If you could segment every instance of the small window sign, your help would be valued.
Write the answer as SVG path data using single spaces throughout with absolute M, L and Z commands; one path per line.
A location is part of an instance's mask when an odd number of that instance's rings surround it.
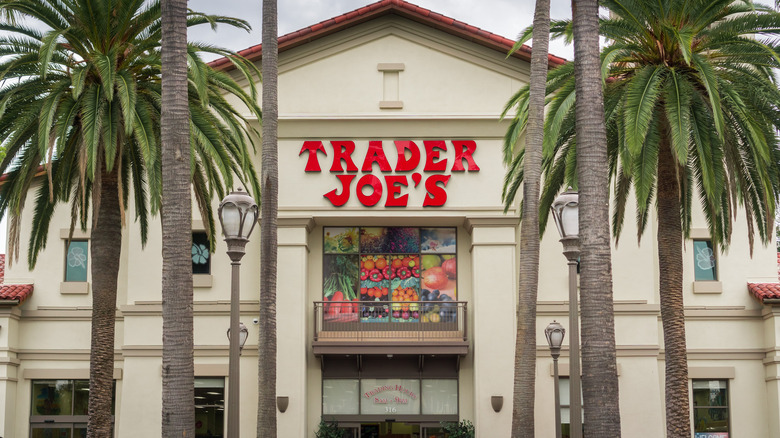
M 192 256 L 192 274 L 210 274 L 210 264 L 211 260 L 210 253 L 210 246 L 206 232 L 192 232 L 192 248 L 191 252 Z
M 74 240 L 69 243 L 67 250 L 66 257 L 65 282 L 86 282 L 88 273 L 88 241 L 82 240 Z
M 695 281 L 713 281 L 717 280 L 716 261 L 716 255 L 711 240 L 697 240 L 693 241 L 694 257 Z

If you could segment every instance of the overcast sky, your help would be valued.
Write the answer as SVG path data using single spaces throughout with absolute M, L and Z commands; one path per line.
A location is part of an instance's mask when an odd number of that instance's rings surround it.
M 410 0 L 411 3 L 513 40 L 517 37 L 520 32 L 532 23 L 535 1 L 528 0 Z M 195 11 L 237 17 L 249 21 L 253 29 L 251 34 L 222 26 L 216 34 L 207 26 L 190 29 L 189 39 L 211 43 L 233 50 L 245 49 L 261 42 L 261 0 L 189 0 L 189 7 Z M 371 0 L 278 0 L 278 18 L 279 36 L 284 35 L 373 3 Z M 551 0 L 551 17 L 556 18 L 567 18 L 571 16 L 570 0 Z M 550 51 L 554 54 L 568 59 L 572 58 L 572 49 L 559 42 L 552 42 Z

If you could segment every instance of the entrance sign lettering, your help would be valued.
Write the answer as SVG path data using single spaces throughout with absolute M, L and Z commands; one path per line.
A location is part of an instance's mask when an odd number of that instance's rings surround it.
M 480 170 L 473 157 L 477 146 L 474 140 L 427 140 L 422 142 L 422 150 L 414 141 L 398 140 L 393 142 L 396 150 L 395 167 L 391 166 L 381 141 L 369 141 L 368 148 L 359 170 L 363 175 L 357 178 L 358 167 L 353 159 L 356 147 L 354 141 L 330 141 L 330 155 L 322 141 L 304 141 L 299 157 L 307 152 L 306 172 L 322 172 L 319 154 L 330 158 L 330 172 L 335 174 L 338 181 L 337 188 L 325 193 L 324 197 L 337 207 L 345 205 L 349 200 L 353 192 L 361 204 L 368 207 L 376 206 L 384 199 L 384 207 L 406 207 L 408 203 L 408 192 L 422 186 L 426 193 L 423 203 L 423 207 L 436 207 L 443 206 L 447 199 L 446 187 L 452 175 L 444 172 L 476 172 Z M 441 156 L 447 153 L 450 143 L 455 154 L 451 166 L 448 159 Z M 373 174 L 375 166 L 384 175 L 378 176 Z M 419 170 L 426 173 L 425 177 Z
M 420 381 L 417 379 L 361 379 L 361 414 L 383 414 L 387 413 L 410 414 L 420 414 Z

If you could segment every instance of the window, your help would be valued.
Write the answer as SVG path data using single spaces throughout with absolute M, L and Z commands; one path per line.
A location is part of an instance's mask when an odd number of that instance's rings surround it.
M 88 266 L 88 240 L 71 240 L 67 247 L 65 265 L 65 282 L 87 282 Z
M 571 437 L 570 428 L 570 381 L 568 377 L 559 377 L 559 393 L 561 409 L 562 438 L 567 438 Z M 584 408 L 583 410 L 582 416 L 583 422 L 583 432 L 584 430 Z M 582 400 L 580 405 L 583 406 Z
M 325 227 L 323 231 L 323 301 L 343 302 L 339 304 L 325 304 L 324 319 L 331 322 L 383 322 L 404 323 L 409 322 L 438 323 L 455 322 L 457 315 L 457 291 L 456 228 L 378 227 Z M 348 304 L 343 301 L 361 301 Z
M 197 231 L 192 233 L 192 274 L 210 274 L 210 264 L 211 260 L 210 253 L 210 245 L 207 233 L 203 231 Z
M 728 380 L 693 380 L 693 405 L 694 433 L 695 438 L 728 438 L 730 430 L 729 423 Z
M 220 438 L 224 436 L 224 403 L 225 383 L 224 378 L 213 378 L 195 377 L 195 417 L 196 423 L 195 438 Z
M 458 416 L 458 380 L 453 378 L 427 379 L 368 378 L 354 379 L 323 379 L 322 416 L 343 415 L 441 415 Z
M 693 240 L 694 258 L 694 263 L 695 281 L 717 281 L 716 260 L 715 252 L 711 240 Z
M 30 420 L 31 438 L 67 438 L 86 437 L 86 430 L 88 410 L 89 386 L 89 380 L 77 380 L 63 379 L 61 380 L 33 380 L 32 385 L 32 396 Z M 115 393 L 115 382 L 112 397 L 112 414 L 114 410 Z

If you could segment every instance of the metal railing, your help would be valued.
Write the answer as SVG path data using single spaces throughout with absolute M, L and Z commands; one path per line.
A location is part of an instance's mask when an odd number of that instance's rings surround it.
M 467 341 L 467 302 L 461 301 L 314 301 L 314 341 L 370 340 L 459 341 Z

